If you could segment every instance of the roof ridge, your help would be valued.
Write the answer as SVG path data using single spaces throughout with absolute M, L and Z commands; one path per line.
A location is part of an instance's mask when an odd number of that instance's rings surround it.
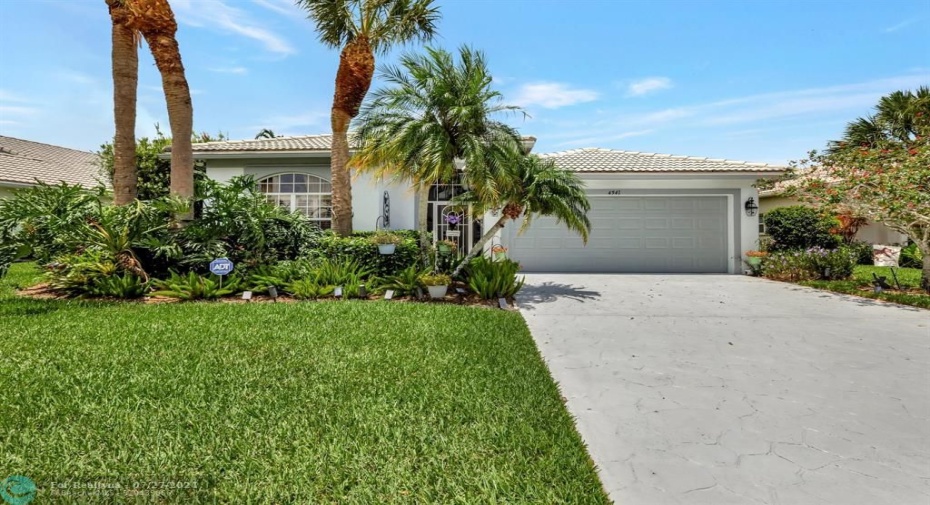
M 30 140 L 4 135 L 0 135 L 0 139 L 6 138 L 28 143 L 33 144 L 38 144 L 54 148 L 60 149 L 64 149 L 81 153 L 86 154 L 96 155 L 96 153 L 92 151 L 86 151 L 79 149 L 72 148 L 48 143 Z
M 716 158 L 693 156 L 645 152 L 631 151 L 609 148 L 586 147 L 552 152 L 548 153 L 540 153 L 538 156 L 545 158 L 565 156 L 567 155 L 596 152 L 612 153 L 653 158 L 654 157 L 699 161 L 759 167 L 787 168 L 780 165 L 776 165 L 762 162 L 751 162 L 739 160 L 732 160 L 724 158 Z
M 295 139 L 314 138 L 329 136 L 332 136 L 332 133 L 324 133 L 320 134 L 294 135 L 284 135 L 267 138 L 239 139 L 235 139 L 215 140 L 207 142 L 200 142 L 194 144 L 198 145 L 216 144 L 237 142 L 238 143 L 257 142 Z

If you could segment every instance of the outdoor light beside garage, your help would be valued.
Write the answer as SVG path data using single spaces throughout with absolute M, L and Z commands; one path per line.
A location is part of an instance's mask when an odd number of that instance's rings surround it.
M 742 251 L 758 248 L 758 216 L 746 212 L 748 200 L 757 201 L 758 195 L 753 185 L 761 177 L 775 177 L 784 172 L 786 168 L 758 163 L 602 149 L 580 149 L 540 155 L 554 161 L 558 167 L 577 172 L 586 184 L 591 205 L 592 232 L 587 245 L 577 236 L 551 219 L 539 218 L 521 235 L 518 226 L 509 226 L 502 231 L 501 242 L 509 248 L 509 256 L 520 262 L 526 272 L 742 273 Z

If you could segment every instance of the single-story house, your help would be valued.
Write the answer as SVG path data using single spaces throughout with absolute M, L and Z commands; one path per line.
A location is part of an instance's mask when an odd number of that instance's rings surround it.
M 765 235 L 764 215 L 775 208 L 808 204 L 790 195 L 788 190 L 799 182 L 817 176 L 810 174 L 802 174 L 797 178 L 776 182 L 771 188 L 759 191 L 760 233 Z M 861 227 L 853 238 L 871 244 L 896 245 L 903 245 L 909 242 L 907 235 L 898 232 L 881 223 L 870 222 Z
M 742 273 L 744 252 L 758 247 L 759 217 L 756 208 L 759 195 L 753 185 L 758 178 L 784 174 L 785 168 L 759 163 L 592 148 L 542 154 L 560 167 L 578 173 L 587 186 L 592 208 L 589 214 L 593 228 L 588 244 L 550 218 L 537 218 L 524 234 L 517 234 L 518 224 L 509 225 L 491 242 L 508 248 L 508 256 L 520 262 L 525 272 L 545 272 Z M 330 153 L 331 136 L 326 134 L 202 143 L 193 144 L 195 158 L 205 161 L 207 177 L 222 182 L 241 175 L 252 175 L 268 199 L 290 209 L 302 212 L 325 229 L 331 225 Z M 371 230 L 386 226 L 393 229 L 413 229 L 417 222 L 417 197 L 412 188 L 373 178 L 367 174 L 353 175 L 353 227 L 357 230 Z M 437 240 L 452 239 L 465 251 L 481 237 L 482 223 L 496 220 L 496 216 L 448 216 L 460 212 L 449 206 L 450 198 L 464 190 L 457 184 L 434 185 L 429 194 L 427 221 Z M 524 137 L 527 150 L 531 150 L 536 138 Z
M 98 156 L 94 153 L 4 136 L 0 136 L 0 199 L 9 196 L 14 189 L 33 186 L 39 181 L 50 184 L 64 182 L 90 188 L 98 186 L 102 183 L 108 185 L 99 165 Z

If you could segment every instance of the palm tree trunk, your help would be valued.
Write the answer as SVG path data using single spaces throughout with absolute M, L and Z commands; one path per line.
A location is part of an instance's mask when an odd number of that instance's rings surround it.
M 348 167 L 349 153 L 348 130 L 352 119 L 356 117 L 371 84 L 375 68 L 375 59 L 370 45 L 366 37 L 357 37 L 347 44 L 342 50 L 336 78 L 333 104 L 331 112 L 331 123 L 333 136 L 331 152 L 331 173 L 333 213 L 332 228 L 338 235 L 346 236 L 352 233 L 352 200 L 350 176 Z
M 135 35 L 136 31 L 131 24 L 131 13 L 117 0 L 107 0 L 112 23 L 112 48 L 111 52 L 114 102 L 114 115 L 115 131 L 113 149 L 113 174 L 112 178 L 115 205 L 124 205 L 134 200 L 137 196 L 136 148 L 135 133 L 138 74 L 138 55 Z
M 451 275 L 451 277 L 456 278 L 470 261 L 480 253 L 483 253 L 484 248 L 487 244 L 499 230 L 503 229 L 506 221 L 509 217 L 505 214 L 501 212 L 501 216 L 495 224 L 485 232 L 479 240 L 472 248 L 459 265 L 455 269 Z
M 176 38 L 177 26 L 173 13 L 167 0 L 142 0 L 140 10 L 146 17 L 140 21 L 140 28 L 151 51 L 157 67 L 161 73 L 172 136 L 171 159 L 170 193 L 189 201 L 194 198 L 194 167 L 192 149 L 193 110 L 189 86 L 187 82 L 179 48 Z

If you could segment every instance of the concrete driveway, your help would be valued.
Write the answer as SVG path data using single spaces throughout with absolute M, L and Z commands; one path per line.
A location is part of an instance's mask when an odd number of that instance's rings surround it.
M 930 311 L 907 308 L 741 276 L 691 275 L 582 275 L 530 274 L 517 302 L 584 438 L 610 496 L 619 505 L 698 504 L 930 504 Z

